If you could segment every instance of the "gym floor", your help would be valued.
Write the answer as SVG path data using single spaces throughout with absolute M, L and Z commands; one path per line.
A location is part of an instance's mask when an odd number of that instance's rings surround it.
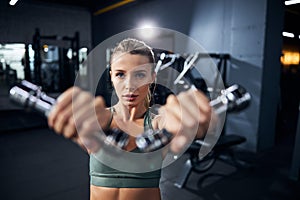
M 68 199 L 77 200 L 89 199 L 88 155 L 75 144 L 54 133 L 47 127 L 46 120 L 35 113 L 29 113 L 12 104 L 8 100 L 7 88 L 2 81 L 0 87 L 0 163 L 0 200 L 13 199 L 32 200 L 37 199 L 53 200 Z M 289 179 L 289 174 L 293 148 L 293 135 L 281 139 L 280 143 L 268 151 L 255 154 L 248 152 L 236 151 L 236 156 L 247 163 L 247 167 L 238 168 L 228 163 L 218 160 L 210 170 L 204 173 L 198 173 L 192 172 L 185 186 L 181 189 L 174 186 L 177 177 L 180 173 L 187 158 L 186 154 L 171 165 L 163 169 L 160 187 L 162 194 L 163 200 L 175 200 L 179 199 L 192 200 L 232 200 L 237 199 L 250 200 L 285 200 L 300 199 L 300 182 Z

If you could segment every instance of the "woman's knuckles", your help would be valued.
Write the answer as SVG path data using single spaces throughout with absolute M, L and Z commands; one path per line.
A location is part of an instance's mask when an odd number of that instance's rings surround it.
M 63 133 L 64 137 L 68 138 L 72 138 L 76 136 L 76 128 L 74 126 L 70 125 L 66 126 L 64 130 L 64 135 Z
M 178 105 L 178 100 L 176 96 L 174 95 L 169 95 L 166 102 L 166 106 L 170 106 L 168 107 L 172 106 L 171 107 L 175 105 Z
M 57 122 L 60 123 L 65 123 L 63 122 L 68 121 L 69 115 L 68 113 L 64 112 L 60 114 L 59 114 L 57 118 Z
M 61 123 L 60 122 L 56 122 L 54 125 L 54 127 L 53 127 L 55 131 L 56 132 L 60 134 L 62 134 L 62 127 L 63 127 Z

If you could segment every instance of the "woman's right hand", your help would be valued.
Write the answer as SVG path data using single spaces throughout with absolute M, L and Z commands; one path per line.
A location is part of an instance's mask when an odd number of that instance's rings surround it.
M 59 96 L 56 103 L 50 113 L 48 117 L 48 125 L 57 133 L 62 135 L 66 138 L 71 139 L 77 143 L 83 148 L 93 152 L 99 149 L 99 143 L 93 135 L 98 132 L 106 126 L 110 118 L 110 111 L 106 109 L 105 102 L 102 97 L 96 97 L 92 96 L 89 92 L 84 91 L 77 87 L 72 87 Z

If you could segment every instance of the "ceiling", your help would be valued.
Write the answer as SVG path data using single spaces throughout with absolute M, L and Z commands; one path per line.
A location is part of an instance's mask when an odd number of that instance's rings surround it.
M 96 14 L 101 10 L 105 9 L 114 5 L 113 9 L 123 6 L 126 4 L 130 5 L 136 3 L 141 3 L 147 1 L 151 1 L 149 0 L 21 0 L 33 3 L 43 3 L 54 4 L 67 5 L 76 6 L 89 9 L 92 13 Z M 285 12 L 284 31 L 293 32 L 300 35 L 300 28 L 299 24 L 300 20 L 300 4 L 296 4 L 294 5 L 284 6 Z M 283 3 L 286 0 L 282 0 Z M 121 5 L 117 6 L 115 6 L 119 4 Z
M 87 8 L 93 7 L 96 2 L 95 0 L 36 0 L 34 1 L 41 2 L 53 3 L 60 4 L 71 5 L 83 7 L 89 7 Z M 105 3 L 105 1 L 107 2 L 107 0 L 101 0 L 97 0 L 100 2 Z
M 130 4 L 143 1 L 147 1 L 145 0 L 24 0 L 34 3 L 43 3 L 54 4 L 67 5 L 76 6 L 80 7 L 87 8 L 93 12 L 94 11 L 105 8 L 111 6 L 120 5 L 119 7 L 126 4 Z
M 99 5 L 103 5 L 105 6 L 111 4 L 109 3 L 114 3 L 119 1 L 121 0 L 28 0 L 31 2 L 42 3 L 58 4 L 65 5 L 69 5 L 82 7 L 91 9 L 96 6 Z

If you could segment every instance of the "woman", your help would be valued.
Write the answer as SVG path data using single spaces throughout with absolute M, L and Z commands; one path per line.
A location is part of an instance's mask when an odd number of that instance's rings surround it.
M 110 64 L 110 72 L 112 84 L 118 97 L 118 102 L 110 108 L 106 108 L 102 97 L 94 97 L 90 94 L 74 87 L 68 90 L 60 96 L 55 107 L 50 114 L 48 120 L 49 126 L 53 128 L 57 133 L 61 133 L 67 138 L 71 138 L 88 151 L 95 151 L 95 144 L 85 136 L 94 131 L 99 131 L 99 125 L 104 130 L 114 128 L 118 128 L 130 135 L 129 144 L 124 148 L 128 151 L 134 151 L 137 149 L 134 138 L 147 129 L 165 129 L 177 136 L 172 140 L 170 148 L 174 152 L 179 152 L 190 139 L 195 136 L 196 130 L 196 137 L 203 137 L 208 127 L 211 111 L 208 100 L 202 92 L 192 90 L 182 93 L 177 96 L 172 95 L 168 97 L 166 104 L 159 109 L 159 115 L 150 114 L 149 107 L 151 95 L 149 88 L 151 84 L 155 82 L 156 75 L 154 71 L 154 57 L 151 48 L 141 41 L 134 39 L 125 39 L 116 46 L 112 54 Z M 92 200 L 100 199 L 111 200 L 136 200 L 140 199 L 147 200 L 161 200 L 159 186 L 160 170 L 142 174 L 128 173 L 112 169 L 108 166 L 104 165 L 92 155 L 90 157 L 90 171 L 91 179 L 90 196 Z M 89 116 L 91 112 L 96 112 L 97 118 Z M 78 135 L 84 136 L 79 138 Z M 94 103 L 86 103 L 90 101 Z

